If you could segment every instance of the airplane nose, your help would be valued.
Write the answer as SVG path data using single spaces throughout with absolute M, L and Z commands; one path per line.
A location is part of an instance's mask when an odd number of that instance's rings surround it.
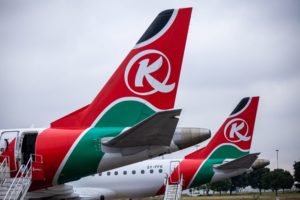
M 176 130 L 173 139 L 174 143 L 181 149 L 182 149 L 195 145 L 204 141 L 211 137 L 211 132 L 209 129 L 203 128 L 195 128 L 186 127 L 182 128 L 176 128 Z

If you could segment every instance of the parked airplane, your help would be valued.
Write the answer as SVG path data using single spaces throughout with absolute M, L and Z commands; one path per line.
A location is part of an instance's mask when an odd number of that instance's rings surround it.
M 20 129 L 1 131 L 0 145 L 2 149 L 1 156 L 2 161 L 9 160 L 11 176 L 15 176 L 19 169 L 20 174 L 29 167 L 32 158 L 32 182 L 30 190 L 34 190 L 73 181 L 92 174 L 150 158 L 165 153 L 169 151 L 174 132 L 184 132 L 182 128 L 176 130 L 180 110 L 172 110 L 174 106 L 189 24 L 192 8 L 168 10 L 161 12 L 146 31 L 93 101 L 89 104 L 51 123 L 50 128 L 24 130 Z M 190 134 L 192 138 L 195 134 Z M 27 162 L 29 165 L 25 167 Z
M 170 184 L 179 182 L 182 177 L 183 180 L 182 185 L 182 189 L 186 189 L 196 187 L 206 183 L 218 181 L 245 173 L 250 170 L 261 168 L 270 163 L 267 160 L 257 159 L 259 153 L 249 153 L 253 136 L 254 127 L 259 97 L 249 97 L 241 100 L 240 102 L 213 137 L 206 147 L 202 148 L 184 156 L 182 158 L 178 157 L 170 159 L 154 159 L 145 161 L 119 168 L 92 176 L 86 177 L 78 181 L 67 184 L 72 185 L 76 193 L 83 197 L 88 197 L 100 199 L 121 198 L 139 198 L 164 194 L 166 178 Z

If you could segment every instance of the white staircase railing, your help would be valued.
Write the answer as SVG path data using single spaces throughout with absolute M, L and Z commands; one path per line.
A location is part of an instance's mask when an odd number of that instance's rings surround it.
M 3 157 L 3 159 L 1 163 L 0 164 L 0 183 L 1 185 L 4 181 L 9 175 L 9 157 L 7 156 L 3 156 L 1 155 L 0 157 Z
M 175 183 L 170 183 L 169 181 L 169 177 L 167 177 L 167 180 L 165 189 L 164 200 L 181 200 L 182 189 L 183 181 L 183 176 L 181 176 L 179 181 Z
M 9 179 L 7 179 L 3 182 L 4 185 L 6 180 L 9 185 L 9 189 L 8 189 L 4 198 L 4 200 L 23 200 L 30 186 L 32 178 L 32 160 L 31 156 L 26 165 L 21 165 L 21 166 L 14 179 L 10 179 L 13 181 L 10 183 Z

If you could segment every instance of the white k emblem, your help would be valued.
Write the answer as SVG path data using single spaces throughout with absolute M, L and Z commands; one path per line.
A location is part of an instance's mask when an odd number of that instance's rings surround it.
M 230 138 L 234 138 L 234 134 L 235 135 L 242 141 L 248 141 L 250 138 L 250 136 L 247 137 L 241 134 L 239 131 L 243 129 L 245 125 L 245 123 L 243 122 L 238 126 L 237 127 L 237 123 L 234 123 L 232 124 L 229 136 Z
M 224 135 L 227 140 L 231 142 L 238 142 L 242 141 L 245 142 L 250 140 L 251 139 L 251 135 L 248 135 L 249 127 L 249 126 L 246 121 L 240 118 L 235 118 L 228 122 L 224 128 Z
M 135 82 L 135 86 L 138 87 L 142 87 L 144 86 L 143 83 L 144 78 L 147 78 L 146 79 L 151 86 L 156 90 L 165 93 L 167 93 L 173 90 L 175 86 L 175 83 L 168 85 L 166 85 L 160 82 L 151 76 L 151 72 L 152 73 L 160 69 L 162 66 L 163 60 L 161 55 L 157 60 L 150 65 L 148 65 L 149 63 L 149 59 L 145 59 L 139 62 L 139 68 L 136 75 Z
M 124 75 L 126 86 L 134 93 L 140 95 L 150 95 L 159 92 L 164 93 L 168 93 L 174 90 L 176 85 L 176 82 L 171 83 L 167 84 L 170 78 L 171 72 L 171 66 L 170 62 L 166 56 L 162 52 L 152 49 L 148 49 L 150 50 L 145 50 L 135 55 L 128 63 L 126 67 Z M 132 79 L 134 76 L 134 78 L 130 84 L 129 79 L 129 74 L 133 72 L 133 76 L 131 75 Z M 157 55 L 154 57 L 152 56 L 152 58 L 157 58 L 156 60 L 150 59 L 151 57 L 150 55 Z M 134 65 L 136 70 L 131 70 Z M 146 80 L 148 84 L 144 84 Z M 154 76 L 159 75 L 159 78 Z M 150 65 L 149 62 L 153 62 Z M 164 74 L 160 74 L 161 71 Z M 151 74 L 155 72 L 155 74 Z

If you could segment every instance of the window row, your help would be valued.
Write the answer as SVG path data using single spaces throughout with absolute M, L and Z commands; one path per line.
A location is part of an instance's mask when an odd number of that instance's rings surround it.
M 105 175 L 109 176 L 113 173 L 110 171 L 109 171 L 105 173 L 107 174 Z M 123 175 L 126 175 L 131 172 L 127 172 L 125 169 L 123 172 Z M 131 174 L 135 175 L 137 172 L 136 170 L 132 170 L 131 173 Z M 119 175 L 119 172 L 118 171 L 114 171 L 113 175 L 114 174 L 115 175 Z M 141 174 L 145 174 L 146 172 L 145 170 L 141 170 L 140 172 Z M 150 174 L 154 173 L 154 171 L 155 170 L 151 169 L 149 171 Z M 158 172 L 161 173 L 164 171 L 161 169 L 159 169 Z M 99 173 L 99 176 L 102 176 L 103 174 L 104 173 Z

